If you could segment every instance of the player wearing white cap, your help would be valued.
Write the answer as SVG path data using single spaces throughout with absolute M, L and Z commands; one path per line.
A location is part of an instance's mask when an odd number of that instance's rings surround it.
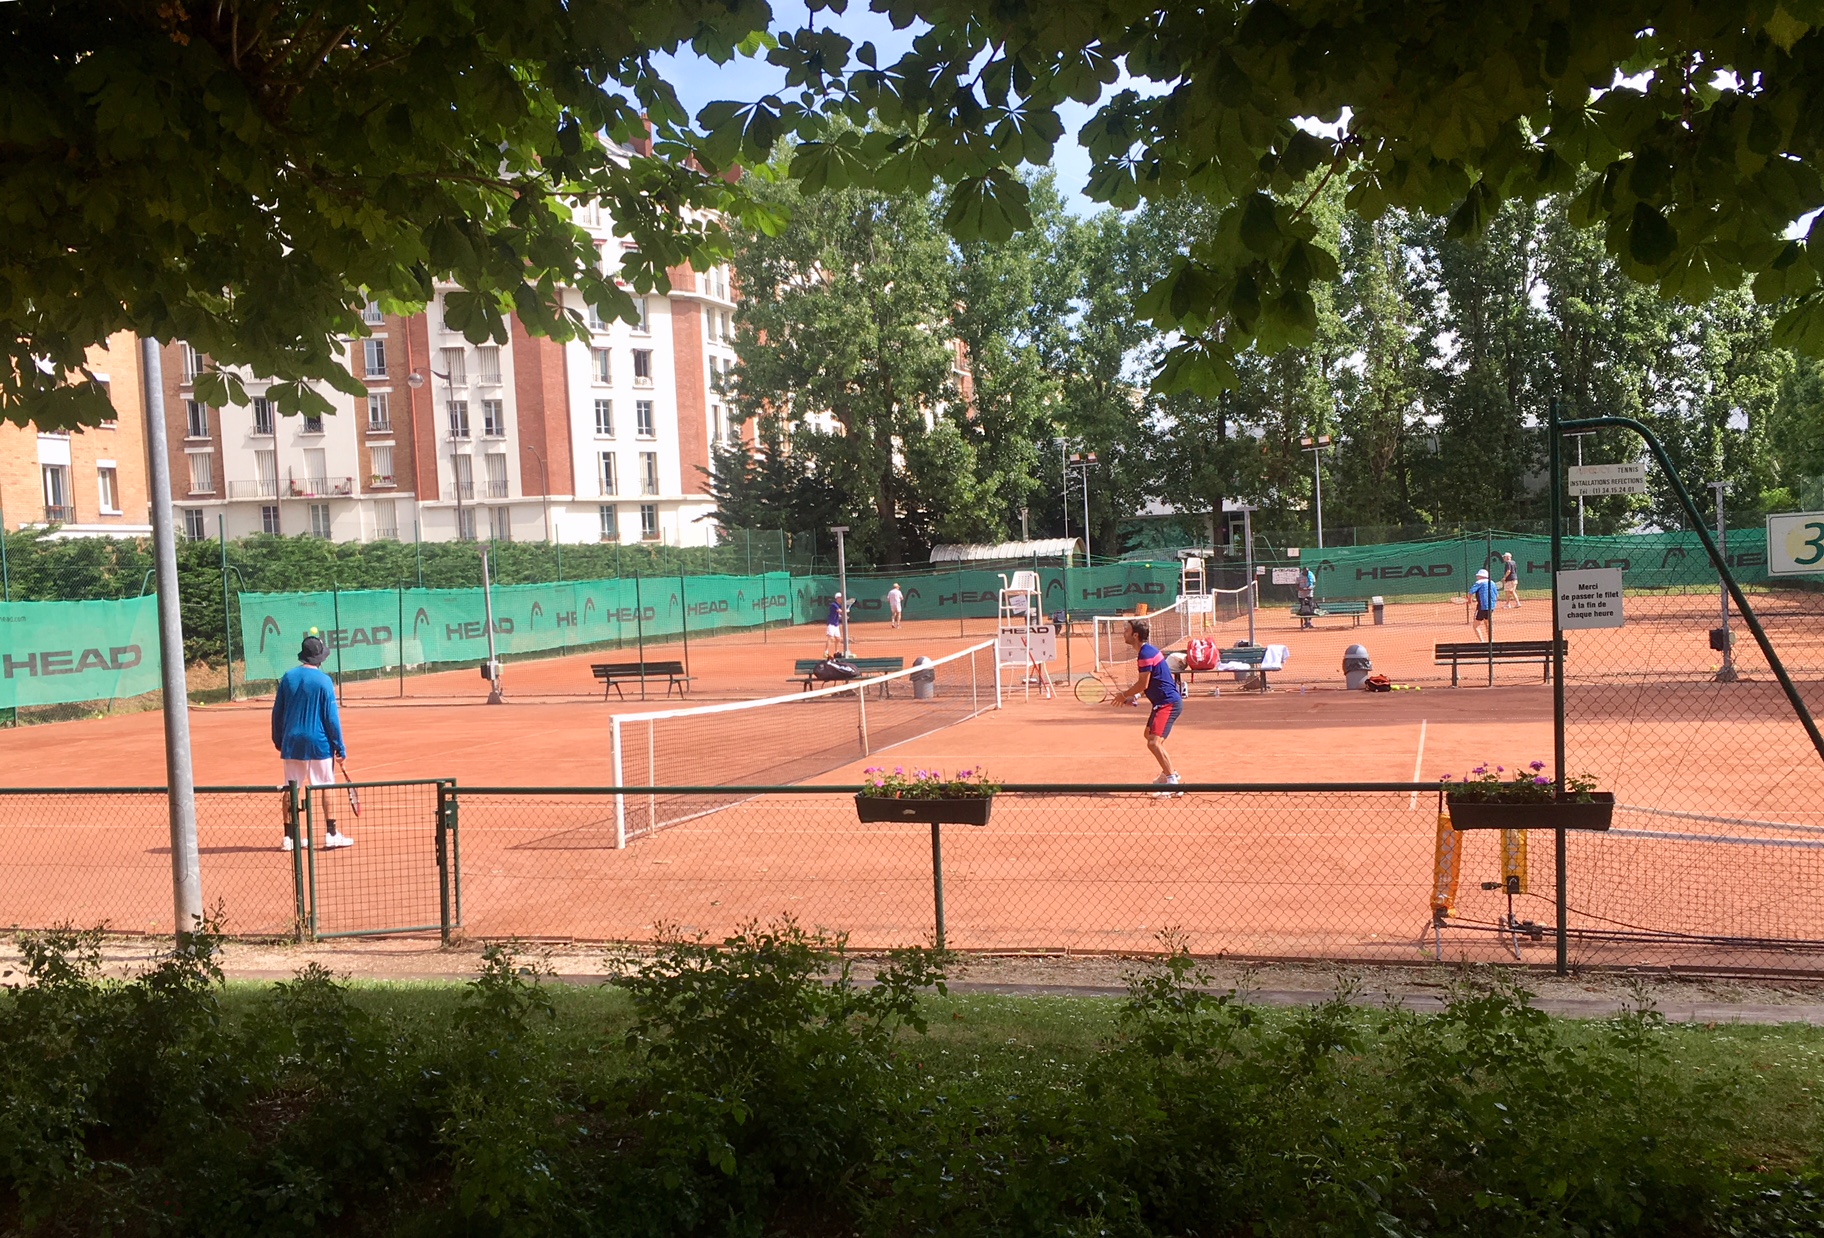
M 1475 616 L 1472 622 L 1472 629 L 1479 626 L 1483 628 L 1483 638 L 1492 642 L 1492 613 L 1498 603 L 1499 591 L 1486 569 L 1480 569 L 1477 574 L 1476 582 L 1470 591 L 1470 600 L 1475 608 Z

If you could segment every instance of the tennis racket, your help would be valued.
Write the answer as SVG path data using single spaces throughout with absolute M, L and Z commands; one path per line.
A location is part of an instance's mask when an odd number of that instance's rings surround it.
M 1074 687 L 1074 693 L 1079 701 L 1086 704 L 1118 703 L 1120 686 L 1109 672 L 1104 671 L 1078 680 Z
M 346 785 L 348 799 L 351 811 L 358 819 L 361 814 L 361 806 L 358 792 L 347 770 L 345 760 L 339 758 L 337 764 Z

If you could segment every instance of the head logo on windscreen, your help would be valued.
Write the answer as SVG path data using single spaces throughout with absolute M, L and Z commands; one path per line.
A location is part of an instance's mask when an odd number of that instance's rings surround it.
M 272 615 L 266 615 L 262 622 L 259 643 L 259 650 L 263 653 L 265 648 L 268 635 L 277 636 L 282 635 L 280 625 Z
M 414 619 L 413 634 L 413 640 L 418 640 L 418 632 L 421 625 L 427 626 L 432 624 L 427 608 L 421 607 L 417 609 Z
M 529 627 L 534 630 L 536 629 L 536 623 L 537 619 L 544 616 L 544 609 L 541 602 L 534 601 L 530 609 Z

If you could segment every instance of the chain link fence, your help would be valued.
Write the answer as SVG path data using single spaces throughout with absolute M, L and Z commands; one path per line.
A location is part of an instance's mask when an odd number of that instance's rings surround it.
M 1432 783 L 1188 787 L 1168 798 L 1151 786 L 1019 785 L 997 795 L 988 826 L 861 822 L 851 788 L 462 788 L 446 781 L 356 786 L 363 813 L 354 817 L 345 786 L 313 789 L 300 806 L 298 832 L 311 845 L 285 852 L 289 797 L 278 788 L 199 791 L 204 892 L 233 935 L 310 937 L 368 933 L 641 942 L 667 924 L 717 939 L 747 920 L 790 913 L 804 923 L 848 932 L 859 949 L 935 943 L 966 951 L 1152 952 L 1169 929 L 1199 953 L 1247 958 L 1408 962 L 1509 961 L 1550 966 L 1556 946 L 1552 833 L 1458 832 L 1453 913 L 1438 927 L 1430 911 L 1440 877 L 1438 787 Z M 1576 965 L 1824 975 L 1824 826 L 1723 816 L 1644 802 L 1628 790 L 1611 831 L 1567 837 L 1568 960 Z M 71 921 L 139 933 L 167 932 L 171 914 L 167 829 L 159 790 L 0 793 L 0 894 L 16 927 Z M 680 804 L 701 796 L 706 809 L 617 847 L 616 798 L 650 795 Z M 355 844 L 326 848 L 330 816 Z

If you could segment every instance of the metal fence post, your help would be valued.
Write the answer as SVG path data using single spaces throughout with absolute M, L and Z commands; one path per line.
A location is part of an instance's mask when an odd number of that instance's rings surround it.
M 1554 780 L 1556 793 L 1563 796 L 1566 788 L 1566 703 L 1563 631 L 1557 605 L 1557 575 L 1560 569 L 1562 553 L 1562 490 L 1561 411 L 1559 401 L 1555 398 L 1549 402 L 1549 467 L 1550 473 L 1549 512 L 1551 540 L 1551 594 L 1554 695 Z M 1568 974 L 1568 848 L 1566 831 L 1561 828 L 1554 831 L 1554 846 L 1556 889 L 1556 972 L 1560 975 Z
M 296 850 L 306 853 L 303 860 L 307 877 L 308 906 L 306 923 L 308 929 L 307 940 L 316 940 L 318 914 L 315 857 L 316 849 L 313 845 L 315 798 L 307 788 L 299 788 L 298 793 L 302 795 L 305 809 Z
M 932 862 L 934 897 L 935 921 L 934 943 L 936 950 L 946 950 L 946 925 L 941 833 L 941 824 L 933 821 L 931 828 Z
M 461 929 L 463 924 L 462 871 L 460 853 L 460 800 L 457 781 L 451 778 L 448 782 L 448 821 L 450 868 L 450 882 L 452 894 L 454 928 Z
M 300 830 L 299 801 L 299 786 L 294 782 L 288 782 L 283 793 L 283 804 L 285 816 L 284 828 L 286 836 L 291 842 L 292 871 L 294 888 L 294 922 L 296 939 L 302 944 L 306 935 L 308 910 L 305 900 L 304 859 L 303 850 L 309 835 Z
M 451 942 L 451 915 L 452 899 L 450 853 L 451 800 L 447 784 L 441 782 L 437 783 L 436 862 L 439 870 L 440 934 L 442 944 L 447 947 Z

